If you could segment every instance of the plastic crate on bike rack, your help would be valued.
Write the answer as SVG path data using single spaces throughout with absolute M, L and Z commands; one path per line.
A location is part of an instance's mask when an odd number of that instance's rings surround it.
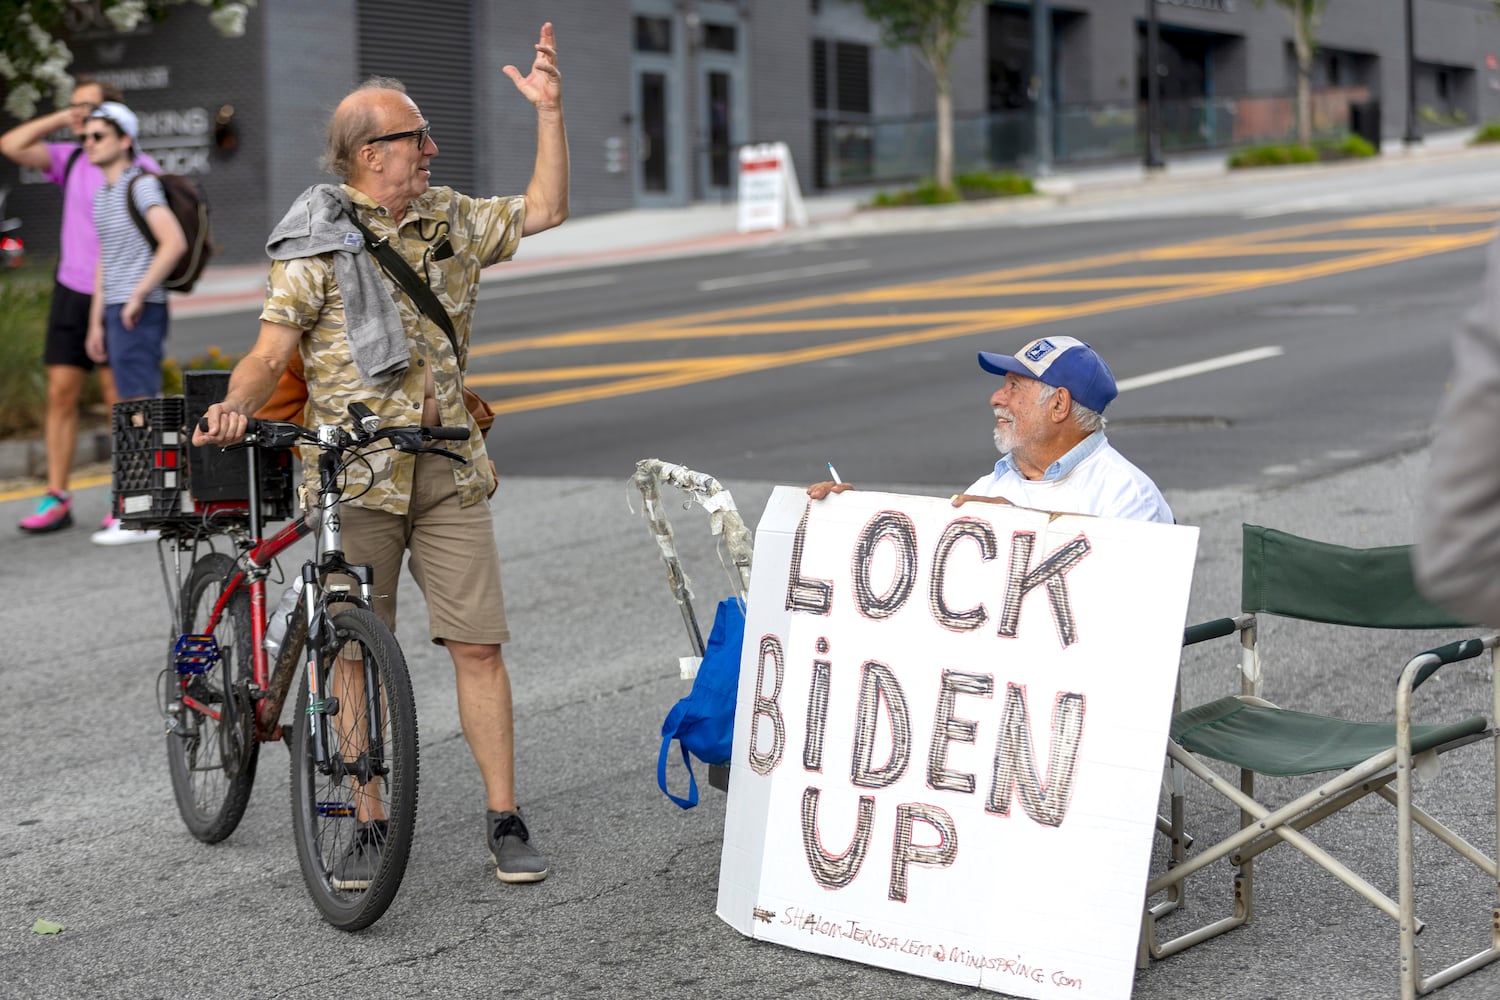
M 190 473 L 190 490 L 198 512 L 244 506 L 249 499 L 248 472 L 244 453 L 236 451 L 226 452 L 214 446 L 194 447 L 188 434 L 187 462 Z M 260 488 L 263 518 L 269 521 L 284 520 L 291 516 L 294 491 L 292 476 L 290 451 L 282 449 L 261 449 L 260 454 Z M 228 391 L 229 372 L 217 370 L 185 372 L 183 377 L 187 427 L 191 429 L 213 403 L 222 401 Z
M 184 402 L 181 396 L 154 399 L 129 400 L 115 404 L 112 411 L 112 452 L 111 463 L 114 515 L 132 527 L 157 527 L 179 521 L 185 509 L 192 513 L 192 500 L 187 490 L 184 439 Z
M 183 375 L 188 395 L 120 402 L 112 410 L 112 510 L 130 528 L 153 528 L 165 531 L 189 530 L 205 524 L 205 519 L 245 518 L 248 505 L 248 482 L 244 453 L 191 447 L 191 428 L 211 403 L 223 398 L 228 378 L 228 372 L 188 372 Z M 260 451 L 262 516 L 267 521 L 286 520 L 292 515 L 293 491 L 290 453 L 280 449 Z

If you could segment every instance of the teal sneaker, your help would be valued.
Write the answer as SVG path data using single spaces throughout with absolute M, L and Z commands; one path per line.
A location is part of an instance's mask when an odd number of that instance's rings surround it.
M 43 534 L 67 528 L 72 525 L 71 504 L 71 494 L 67 493 L 60 494 L 50 491 L 41 499 L 35 512 L 18 523 L 21 531 L 33 534 Z

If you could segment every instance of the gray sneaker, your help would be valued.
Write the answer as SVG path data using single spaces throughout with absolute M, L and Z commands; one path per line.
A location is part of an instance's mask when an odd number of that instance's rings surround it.
M 387 821 L 379 820 L 360 824 L 353 840 L 344 856 L 336 863 L 331 873 L 331 880 L 334 887 L 340 890 L 351 891 L 366 890 L 378 871 L 383 847 L 387 834 Z
M 519 812 L 498 812 L 491 810 L 487 812 L 489 847 L 495 863 L 497 879 L 509 883 L 541 882 L 548 874 L 547 862 L 537 849 L 529 844 L 529 832 Z

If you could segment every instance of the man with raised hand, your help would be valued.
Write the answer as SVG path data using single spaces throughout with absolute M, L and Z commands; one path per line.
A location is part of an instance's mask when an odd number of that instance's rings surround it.
M 468 461 L 460 465 L 440 456 L 374 449 L 346 469 L 345 502 L 339 507 L 348 561 L 372 566 L 379 591 L 374 610 L 394 628 L 397 585 L 404 553 L 429 608 L 429 638 L 446 647 L 454 663 L 460 722 L 482 776 L 487 798 L 487 843 L 501 882 L 539 882 L 549 874 L 516 802 L 511 686 L 501 648 L 509 639 L 492 516 L 487 500 L 495 484 L 484 441 L 461 396 L 480 269 L 512 257 L 521 238 L 555 227 L 568 216 L 569 166 L 553 27 L 544 24 L 529 74 L 502 68 L 538 114 L 536 158 L 524 195 L 478 198 L 429 184 L 438 147 L 432 126 L 397 80 L 369 80 L 340 101 L 329 124 L 325 165 L 344 183 L 316 185 L 302 194 L 267 242 L 272 261 L 258 341 L 233 371 L 224 402 L 209 406 L 194 444 L 230 444 L 243 437 L 247 418 L 266 404 L 293 354 L 300 351 L 308 391 L 307 424 L 348 425 L 348 405 L 362 401 L 386 424 L 468 426 L 469 437 L 452 448 Z M 372 259 L 358 225 L 392 246 L 447 313 L 452 336 Z M 335 876 L 340 889 L 360 889 L 377 868 L 384 835 L 379 817 L 361 818 L 367 824 Z

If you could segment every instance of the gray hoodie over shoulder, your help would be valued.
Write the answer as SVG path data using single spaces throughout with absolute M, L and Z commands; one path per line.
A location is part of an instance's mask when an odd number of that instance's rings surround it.
M 286 261 L 333 252 L 333 272 L 342 292 L 345 311 L 345 328 L 356 369 L 365 385 L 377 386 L 384 378 L 405 371 L 410 362 L 410 350 L 397 306 L 372 257 L 366 252 L 363 238 L 352 222 L 352 206 L 346 192 L 336 184 L 313 184 L 298 197 L 267 239 L 266 252 L 271 259 Z

